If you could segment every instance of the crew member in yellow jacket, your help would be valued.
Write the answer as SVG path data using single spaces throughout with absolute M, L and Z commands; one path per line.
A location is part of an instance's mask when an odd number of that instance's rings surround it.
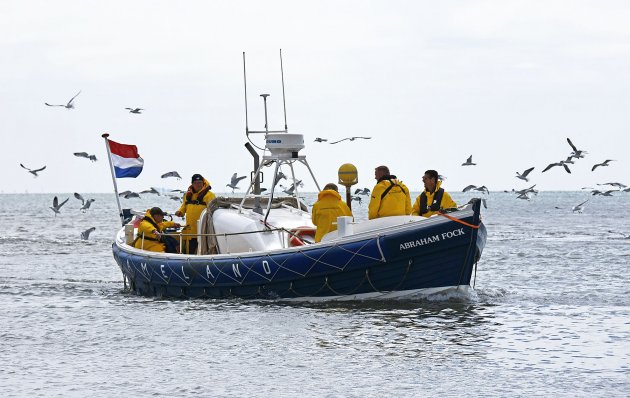
M 342 201 L 336 185 L 332 183 L 328 183 L 318 195 L 318 201 L 313 205 L 312 212 L 312 221 L 317 227 L 315 238 L 315 242 L 320 242 L 323 236 L 328 233 L 337 230 L 337 225 L 332 223 L 337 222 L 337 217 L 342 216 L 353 216 L 351 211 L 347 204 Z
M 408 188 L 394 175 L 391 175 L 387 166 L 380 166 L 375 169 L 375 178 L 378 182 L 373 189 L 370 202 L 368 208 L 368 218 L 373 219 L 390 216 L 407 215 L 411 214 L 411 202 Z
M 165 228 L 175 227 L 179 228 L 181 224 L 170 221 L 163 221 L 164 213 L 159 207 L 154 207 L 148 210 L 147 210 L 143 219 L 138 226 L 138 235 L 134 242 L 134 247 L 140 249 L 156 252 L 166 252 L 165 238 L 161 234 Z
M 453 200 L 449 194 L 441 187 L 441 181 L 438 180 L 438 172 L 434 170 L 427 170 L 422 178 L 425 189 L 416 199 L 412 209 L 412 215 L 420 215 L 425 217 L 429 217 L 441 210 L 445 209 L 456 208 L 457 204 Z
M 196 254 L 198 243 L 196 236 L 198 232 L 197 227 L 197 223 L 202 212 L 206 208 L 208 203 L 213 200 L 215 196 L 208 181 L 204 177 L 199 174 L 194 174 L 191 179 L 191 184 L 188 189 L 183 198 L 183 202 L 180 208 L 174 215 L 181 217 L 185 215 L 186 219 L 186 225 L 181 233 L 188 235 L 183 237 L 183 242 L 185 242 L 186 252 L 190 254 Z

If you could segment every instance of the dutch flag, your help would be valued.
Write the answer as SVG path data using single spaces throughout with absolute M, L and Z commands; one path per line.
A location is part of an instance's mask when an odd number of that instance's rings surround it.
M 135 178 L 142 172 L 144 161 L 139 155 L 138 152 L 137 147 L 134 145 L 121 144 L 111 140 L 107 139 L 110 150 L 112 164 L 114 168 L 116 178 Z

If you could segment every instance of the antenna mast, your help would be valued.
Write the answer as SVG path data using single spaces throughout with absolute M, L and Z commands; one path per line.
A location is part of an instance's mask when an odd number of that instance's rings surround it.
M 248 114 L 247 99 L 247 95 L 246 74 L 246 67 L 245 56 L 245 52 L 243 52 L 243 62 L 244 82 L 244 90 L 245 106 L 246 126 L 246 136 L 249 132 L 248 127 Z
M 282 88 L 282 92 L 284 112 L 284 118 L 285 124 L 284 126 L 285 132 L 288 132 L 287 122 L 286 111 L 285 91 L 284 82 L 283 68 L 282 55 L 282 51 L 280 48 L 280 58 L 281 70 Z

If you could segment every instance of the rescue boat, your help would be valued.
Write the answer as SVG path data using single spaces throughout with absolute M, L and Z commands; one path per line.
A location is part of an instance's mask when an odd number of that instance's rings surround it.
M 159 253 L 135 248 L 132 243 L 135 238 L 134 220 L 129 220 L 118 233 L 113 244 L 113 255 L 123 274 L 125 285 L 137 295 L 178 298 L 239 299 L 265 299 L 299 301 L 338 300 L 371 300 L 416 298 L 441 292 L 470 290 L 473 274 L 486 242 L 486 230 L 480 216 L 481 200 L 475 199 L 452 212 L 438 214 L 428 218 L 417 216 L 396 216 L 356 222 L 350 217 L 339 217 L 336 231 L 326 234 L 320 242 L 314 243 L 315 230 L 309 208 L 299 195 L 296 174 L 296 166 L 305 166 L 319 191 L 319 185 L 305 155 L 299 154 L 304 148 L 304 136 L 287 132 L 285 114 L 285 130 L 273 131 L 267 129 L 267 95 L 263 94 L 265 109 L 265 131 L 249 131 L 246 126 L 246 134 L 263 134 L 265 141 L 262 160 L 249 142 L 245 145 L 254 158 L 254 172 L 245 195 L 240 197 L 219 197 L 209 203 L 198 221 L 197 254 Z M 290 169 L 294 188 L 289 196 L 273 197 L 282 166 Z M 260 184 L 262 169 L 272 167 L 273 182 L 268 196 L 261 194 Z
M 453 290 L 468 291 L 475 267 L 486 243 L 486 230 L 480 218 L 480 200 L 476 199 L 452 212 L 435 215 L 429 218 L 417 216 L 398 216 L 355 222 L 343 217 L 338 218 L 338 230 L 328 233 L 318 244 L 313 241 L 315 230 L 308 207 L 295 191 L 293 196 L 277 197 L 261 195 L 254 190 L 262 168 L 273 164 L 277 173 L 280 166 L 302 163 L 310 170 L 306 158 L 298 153 L 305 146 L 300 134 L 275 133 L 266 135 L 266 148 L 270 153 L 264 156 L 244 197 L 218 197 L 210 203 L 198 222 L 198 251 L 196 255 L 150 252 L 132 247 L 128 234 L 133 222 L 120 230 L 113 244 L 113 255 L 132 291 L 138 295 L 179 298 L 221 298 L 304 300 L 350 300 L 412 298 Z

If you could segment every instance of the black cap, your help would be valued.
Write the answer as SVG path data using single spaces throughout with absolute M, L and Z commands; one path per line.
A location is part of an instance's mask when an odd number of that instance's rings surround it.
M 158 207 L 152 207 L 149 212 L 152 216 L 159 215 L 164 216 L 164 212 Z
M 197 181 L 202 181 L 204 180 L 201 174 L 193 174 L 191 179 L 191 183 Z

